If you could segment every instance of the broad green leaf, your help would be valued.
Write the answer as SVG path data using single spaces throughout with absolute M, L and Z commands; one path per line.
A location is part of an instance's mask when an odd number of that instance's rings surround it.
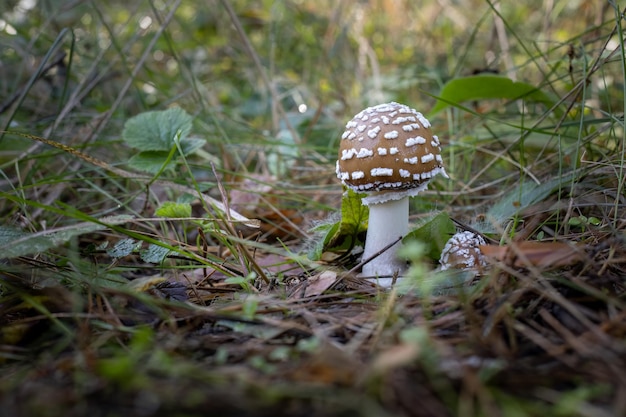
M 367 225 L 369 214 L 369 208 L 362 204 L 362 195 L 357 193 L 350 189 L 343 195 L 341 209 L 342 216 L 338 233 L 351 236 L 355 236 L 359 233 L 367 230 Z
M 189 155 L 202 147 L 206 142 L 204 139 L 194 138 L 190 138 L 188 137 L 181 141 L 180 145 L 184 155 Z
M 320 241 L 309 253 L 309 258 L 314 259 L 319 259 L 324 251 L 337 251 L 350 249 L 355 246 L 365 244 L 358 235 L 367 231 L 367 225 L 369 214 L 369 208 L 361 203 L 361 195 L 349 189 L 344 194 L 342 198 L 341 212 L 342 216 L 339 222 L 322 224 L 313 229 L 314 232 L 322 233 L 323 237 Z
M 521 183 L 501 198 L 491 207 L 487 213 L 488 218 L 496 224 L 500 224 L 508 220 L 521 211 L 536 203 L 540 202 L 559 188 L 568 187 L 571 182 L 577 175 L 576 173 L 571 173 L 558 177 L 558 176 L 541 184 L 538 184 L 531 180 L 527 180 Z
M 127 120 L 122 133 L 123 138 L 128 145 L 141 151 L 163 151 L 168 152 L 175 144 L 175 140 L 179 139 L 182 144 L 190 132 L 192 127 L 192 117 L 182 109 L 178 107 L 174 107 L 163 111 L 151 111 L 142 113 Z
M 367 232 L 369 213 L 369 208 L 362 204 L 362 196 L 350 189 L 345 193 L 343 194 L 341 208 L 341 219 L 335 233 L 328 243 L 328 247 L 339 249 L 349 249 L 354 246 L 364 244 L 359 237 L 359 234 Z
M 451 105 L 459 105 L 464 102 L 472 100 L 497 99 L 503 99 L 512 100 L 523 99 L 541 103 L 550 109 L 556 102 L 554 99 L 533 85 L 521 82 L 516 82 L 506 77 L 491 75 L 477 75 L 453 79 L 444 85 L 438 97 L 438 101 L 429 115 L 433 115 Z
M 170 152 L 160 151 L 144 151 L 146 152 L 141 152 L 132 156 L 128 162 L 130 166 L 137 170 L 154 174 L 158 173 L 167 159 Z M 174 166 L 171 160 L 166 167 Z
M 76 236 L 106 229 L 108 224 L 112 225 L 125 223 L 132 219 L 132 216 L 122 215 L 98 219 L 104 224 L 88 222 L 83 222 L 73 225 L 47 230 L 42 232 L 30 233 L 6 226 L 0 226 L 0 252 L 3 258 L 12 258 L 29 255 L 36 253 L 40 253 L 65 243 Z
M 328 244 L 336 234 L 339 227 L 339 222 L 332 223 L 324 223 L 316 226 L 310 230 L 312 232 L 321 237 L 316 240 L 314 245 L 311 248 L 308 253 L 308 258 L 312 260 L 317 260 L 321 259 L 323 253 Z
M 173 218 L 186 218 L 191 217 L 192 211 L 191 205 L 188 203 L 181 203 L 166 201 L 155 211 L 156 216 L 160 217 Z
M 113 247 L 106 250 L 107 254 L 114 258 L 119 258 L 127 256 L 131 254 L 137 248 L 138 244 L 134 239 L 129 238 L 125 238 L 117 242 Z
M 7 226 L 0 226 L 0 251 L 2 251 L 2 257 L 11 258 L 28 255 L 35 253 L 39 253 L 56 246 L 52 239 L 48 236 L 29 233 Z
M 159 264 L 163 262 L 163 261 L 170 252 L 170 249 L 154 244 L 150 244 L 146 250 L 140 252 L 140 256 L 143 261 L 148 263 Z
M 455 233 L 456 229 L 454 222 L 449 217 L 447 213 L 442 211 L 429 218 L 416 229 L 411 232 L 405 237 L 405 241 L 414 239 L 417 240 L 426 246 L 424 252 L 426 256 L 434 260 L 439 260 L 443 248 L 450 237 Z

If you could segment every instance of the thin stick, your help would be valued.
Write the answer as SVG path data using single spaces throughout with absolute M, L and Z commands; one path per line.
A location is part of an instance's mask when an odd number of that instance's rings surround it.
M 373 260 L 388 250 L 402 239 L 404 237 L 398 237 L 398 238 L 390 243 L 374 254 L 368 258 L 363 260 L 357 265 L 349 271 L 347 272 L 351 273 L 354 273 L 360 269 L 365 265 Z

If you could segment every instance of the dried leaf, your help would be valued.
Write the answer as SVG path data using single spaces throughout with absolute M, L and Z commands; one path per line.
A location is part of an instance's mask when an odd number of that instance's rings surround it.
M 363 365 L 356 360 L 355 355 L 351 355 L 340 349 L 334 346 L 324 345 L 316 349 L 311 356 L 297 364 L 289 375 L 292 380 L 299 381 L 304 381 L 315 384 L 344 386 L 354 384 L 355 379 L 360 375 L 363 369 Z
M 372 370 L 378 374 L 384 374 L 395 369 L 405 366 L 413 362 L 419 357 L 421 349 L 419 345 L 411 343 L 401 343 L 403 344 L 396 345 L 379 354 L 372 363 Z
M 264 219 L 260 226 L 263 232 L 273 236 L 282 237 L 297 234 L 298 225 L 302 222 L 302 216 L 296 208 L 285 208 L 283 203 L 283 192 L 280 188 L 275 186 L 277 180 L 274 176 L 258 174 L 250 174 L 249 176 L 240 180 L 229 192 L 230 207 L 247 216 L 252 216 Z
M 262 197 L 271 195 L 273 188 L 272 184 L 276 182 L 276 178 L 268 175 L 254 174 L 250 174 L 250 176 L 242 179 L 237 187 L 233 187 L 229 193 L 231 207 L 236 210 L 249 215 L 257 215 L 261 204 L 263 204 Z
M 297 299 L 316 296 L 321 294 L 332 286 L 337 280 L 337 274 L 332 271 L 325 271 L 310 278 L 305 282 L 299 285 L 297 289 L 293 291 L 290 297 Z M 302 291 L 303 285 L 304 287 L 304 291 Z
M 149 290 L 161 283 L 165 282 L 167 280 L 163 277 L 159 276 L 153 276 L 151 277 L 145 277 L 136 279 L 127 284 L 127 287 L 135 291 L 144 292 Z
M 522 242 L 513 242 L 507 245 L 502 246 L 492 245 L 481 245 L 480 249 L 483 254 L 488 257 L 502 262 L 512 261 L 513 266 L 518 267 L 532 266 L 541 267 L 560 267 L 574 264 L 584 259 L 584 255 L 581 246 L 562 242 L 546 242 L 524 241 Z
M 308 285 L 304 292 L 304 297 L 309 297 L 319 295 L 328 289 L 336 282 L 337 278 L 337 274 L 332 271 L 325 271 L 313 277 L 308 280 Z

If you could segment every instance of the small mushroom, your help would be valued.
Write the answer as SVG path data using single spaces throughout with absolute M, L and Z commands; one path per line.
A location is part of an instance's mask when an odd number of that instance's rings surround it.
M 416 195 L 427 188 L 428 183 L 436 174 L 448 177 L 443 166 L 439 138 L 432 133 L 430 122 L 419 112 L 405 105 L 392 102 L 366 108 L 347 123 L 341 138 L 336 174 L 343 184 L 357 192 L 367 194 L 361 202 L 369 207 L 369 222 L 363 258 L 368 259 L 407 234 L 409 211 L 408 198 Z M 362 276 L 377 278 L 379 285 L 390 286 L 394 276 L 406 271 L 406 261 L 397 258 L 397 251 L 402 243 L 398 243 L 378 256 L 363 267 Z
M 443 249 L 440 259 L 441 270 L 453 269 L 468 270 L 478 270 L 486 266 L 486 260 L 479 247 L 486 244 L 483 237 L 470 231 L 463 231 L 455 234 L 448 240 Z

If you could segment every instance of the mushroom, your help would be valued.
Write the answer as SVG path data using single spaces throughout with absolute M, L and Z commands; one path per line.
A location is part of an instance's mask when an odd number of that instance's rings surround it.
M 342 135 L 336 169 L 337 176 L 343 184 L 357 192 L 367 194 L 362 200 L 362 204 L 369 206 L 369 222 L 363 258 L 367 259 L 375 255 L 394 242 L 398 242 L 363 267 L 362 276 L 378 278 L 379 285 L 390 286 L 395 276 L 405 271 L 407 262 L 398 258 L 397 252 L 401 244 L 398 240 L 408 234 L 409 198 L 426 189 L 429 181 L 438 174 L 448 177 L 443 166 L 439 138 L 431 132 L 429 121 L 419 112 L 403 104 L 391 102 L 364 109 L 348 122 Z
M 442 251 L 440 259 L 441 270 L 455 269 L 464 270 L 479 270 L 485 267 L 487 263 L 485 257 L 480 250 L 480 246 L 486 244 L 485 240 L 482 236 L 470 231 L 463 231 L 455 234 L 447 241 Z

